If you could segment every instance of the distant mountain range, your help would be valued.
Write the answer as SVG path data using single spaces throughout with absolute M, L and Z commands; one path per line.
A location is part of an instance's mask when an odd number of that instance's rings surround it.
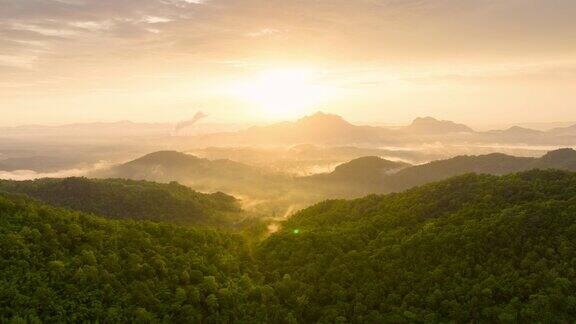
M 470 133 L 475 131 L 473 129 L 463 124 L 458 124 L 454 122 L 450 121 L 438 120 L 434 118 L 430 117 L 426 117 L 422 118 L 416 118 L 412 123 L 412 124 L 404 128 L 403 130 L 410 133 L 423 134 L 438 134 L 461 133 Z
M 123 139 L 145 137 L 152 139 L 157 147 L 169 147 L 181 149 L 192 148 L 243 146 L 258 146 L 308 144 L 342 146 L 362 144 L 374 146 L 383 145 L 407 145 L 419 143 L 499 143 L 503 144 L 518 143 L 533 145 L 553 145 L 570 146 L 576 144 L 576 125 L 555 128 L 543 131 L 517 126 L 508 129 L 480 132 L 466 125 L 450 121 L 426 117 L 417 118 L 409 125 L 401 127 L 390 127 L 355 125 L 336 115 L 319 112 L 295 121 L 289 121 L 263 126 L 246 127 L 238 125 L 202 124 L 194 125 L 192 130 L 174 133 L 174 123 L 137 123 L 126 121 L 111 123 L 90 123 L 55 126 L 32 125 L 0 129 L 0 138 L 26 138 L 79 140 L 84 139 Z
M 395 133 L 390 130 L 382 127 L 362 126 L 353 125 L 339 116 L 320 112 L 313 115 L 302 118 L 294 122 L 283 122 L 267 126 L 256 126 L 242 131 L 234 132 L 211 134 L 195 138 L 194 141 L 199 142 L 206 146 L 214 145 L 218 146 L 225 142 L 229 145 L 266 145 L 273 144 L 277 145 L 296 144 L 311 144 L 334 145 L 354 143 L 377 143 L 385 141 Z
M 88 137 L 101 137 L 120 136 L 124 137 L 137 136 L 166 136 L 170 134 L 170 131 L 174 126 L 168 123 L 139 123 L 128 121 L 120 121 L 116 122 L 106 122 L 80 123 L 50 126 L 51 125 L 28 125 L 6 128 L 2 129 L 2 136 L 18 136 L 22 137 L 43 136 L 56 137 L 65 136 Z
M 265 204 L 268 211 L 275 208 L 282 210 L 292 205 L 304 206 L 328 198 L 353 198 L 375 193 L 396 192 L 428 183 L 468 173 L 500 175 L 535 169 L 555 169 L 576 171 L 576 151 L 572 149 L 563 149 L 550 152 L 540 158 L 518 157 L 498 153 L 474 156 L 460 156 L 419 165 L 412 165 L 402 162 L 391 161 L 374 156 L 358 158 L 337 167 L 333 172 L 304 177 L 291 177 L 267 171 L 241 163 L 229 160 L 209 160 L 178 152 L 169 151 L 157 152 L 107 170 L 97 172 L 92 176 L 103 177 L 124 178 L 165 182 L 178 181 L 197 190 L 209 192 L 220 191 L 239 196 L 246 203 L 257 201 Z
M 213 186 L 218 186 L 221 182 L 234 181 L 239 183 L 261 177 L 264 173 L 260 169 L 237 162 L 225 159 L 219 160 L 210 160 L 201 158 L 191 155 L 173 151 L 159 151 L 118 166 L 108 170 L 99 171 L 101 175 L 114 178 L 119 177 L 140 180 L 148 180 L 164 182 L 179 181 L 186 178 L 186 183 L 195 187 L 203 187 L 209 183 Z
M 359 147 L 353 146 L 326 146 L 307 144 L 302 144 L 293 146 L 279 147 L 211 147 L 187 150 L 194 155 L 212 160 L 228 159 L 275 172 L 280 172 L 300 176 L 311 175 L 331 171 L 338 165 L 358 158 L 370 156 L 377 156 L 395 160 L 407 161 L 414 164 L 418 164 L 451 156 L 455 153 L 436 151 L 423 151 L 416 148 L 412 149 Z
M 175 151 L 161 151 L 146 155 L 135 160 L 104 170 L 100 170 L 90 174 L 91 177 L 104 178 L 122 178 L 138 180 L 146 180 L 166 183 L 168 182 L 177 181 L 201 192 L 210 192 L 221 191 L 242 198 L 244 204 L 252 203 L 255 199 L 267 201 L 271 199 L 277 199 L 286 190 L 284 186 L 289 183 L 290 177 L 279 174 L 268 172 L 259 168 L 226 159 L 210 160 Z
M 410 166 L 408 163 L 391 161 L 375 156 L 368 156 L 355 159 L 349 162 L 337 166 L 333 172 L 298 178 L 296 181 L 307 186 L 311 192 L 320 188 L 324 192 L 341 192 L 346 192 L 345 196 L 360 196 L 374 192 L 379 192 L 383 179 L 392 174 Z
M 340 184 L 351 189 L 350 192 L 360 191 L 365 194 L 372 193 L 383 193 L 400 191 L 431 182 L 437 181 L 468 173 L 501 175 L 535 169 L 555 169 L 571 171 L 576 171 L 576 151 L 572 149 L 560 149 L 548 153 L 540 158 L 520 157 L 497 153 L 477 156 L 460 156 L 444 160 L 440 160 L 420 165 L 410 166 L 403 164 L 396 164 L 396 172 L 392 172 L 386 165 L 394 166 L 396 162 L 387 161 L 382 159 L 379 163 L 367 163 L 362 159 L 354 160 L 340 166 L 333 173 L 308 177 L 307 180 L 318 186 L 332 186 Z M 355 170 L 348 173 L 344 179 L 338 169 Z M 343 197 L 347 197 L 348 192 L 344 192 Z M 359 163 L 363 167 L 358 167 Z
M 39 137 L 58 138 L 72 136 L 75 138 L 100 138 L 119 137 L 123 138 L 140 137 L 149 137 L 153 138 L 170 136 L 175 135 L 182 136 L 186 136 L 225 131 L 234 131 L 242 129 L 246 127 L 244 124 L 206 123 L 191 124 L 187 126 L 186 121 L 182 122 L 174 123 L 167 122 L 163 123 L 146 123 L 124 120 L 115 122 L 98 122 L 78 123 L 58 125 L 25 125 L 13 127 L 4 127 L 0 128 L 0 137 L 7 137 L 30 138 Z
M 293 122 L 284 122 L 262 127 L 253 127 L 242 131 L 210 134 L 191 138 L 191 145 L 199 146 L 262 145 L 311 144 L 326 145 L 354 145 L 359 144 L 372 145 L 428 143 L 432 142 L 455 143 L 519 143 L 537 145 L 572 145 L 576 144 L 576 125 L 568 127 L 556 128 L 546 131 L 540 131 L 516 126 L 508 129 L 482 132 L 476 131 L 466 125 L 444 120 L 439 120 L 431 117 L 417 118 L 409 126 L 393 128 L 370 126 L 360 126 L 349 123 L 340 116 L 320 112 L 313 115 L 305 117 Z

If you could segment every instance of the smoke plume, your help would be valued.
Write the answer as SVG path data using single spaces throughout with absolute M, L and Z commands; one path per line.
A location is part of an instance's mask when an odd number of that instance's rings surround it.
M 198 122 L 200 120 L 208 116 L 202 112 L 200 111 L 196 113 L 192 119 L 188 120 L 181 121 L 176 124 L 174 130 L 174 134 L 178 134 L 181 130 L 192 126 Z

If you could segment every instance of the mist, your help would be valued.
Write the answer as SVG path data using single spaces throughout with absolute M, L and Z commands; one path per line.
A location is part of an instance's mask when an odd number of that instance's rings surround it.
M 14 180 L 18 181 L 31 180 L 46 178 L 58 178 L 77 177 L 81 177 L 89 175 L 94 172 L 101 170 L 108 169 L 115 164 L 110 162 L 104 161 L 99 162 L 85 168 L 80 168 L 61 170 L 53 172 L 39 172 L 32 170 L 28 170 L 0 171 L 0 179 L 7 180 Z

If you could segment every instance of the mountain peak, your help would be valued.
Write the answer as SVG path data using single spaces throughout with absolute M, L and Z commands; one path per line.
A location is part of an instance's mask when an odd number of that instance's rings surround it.
M 509 128 L 504 130 L 494 132 L 498 133 L 512 135 L 536 135 L 541 133 L 541 131 L 519 126 L 513 126 Z
M 414 119 L 412 124 L 424 123 L 424 122 L 428 123 L 439 122 L 441 121 L 433 117 L 429 116 L 424 116 L 426 117 L 418 117 Z
M 298 120 L 297 123 L 301 124 L 324 125 L 328 124 L 329 125 L 335 125 L 339 124 L 344 125 L 351 125 L 346 121 L 341 116 L 333 114 L 329 114 L 319 111 L 314 114 L 306 116 Z
M 447 133 L 470 132 L 474 132 L 471 128 L 463 124 L 459 124 L 451 121 L 441 120 L 427 116 L 429 117 L 418 117 L 406 128 L 410 131 L 422 133 Z
M 340 165 L 334 170 L 333 174 L 340 176 L 353 178 L 365 176 L 373 177 L 376 174 L 389 172 L 409 166 L 408 164 L 401 162 L 390 161 L 377 156 L 364 156 L 366 157 L 361 157 Z
M 184 163 L 188 162 L 192 160 L 200 160 L 196 156 L 176 151 L 158 151 L 156 152 L 150 153 L 135 160 L 128 163 L 144 163 L 148 164 L 153 163 L 163 164 L 168 163 Z
M 576 161 L 576 150 L 575 150 L 571 148 L 561 148 L 563 149 L 559 149 L 551 151 L 550 151 L 543 156 L 542 159 L 551 160 L 558 160 L 575 159 Z

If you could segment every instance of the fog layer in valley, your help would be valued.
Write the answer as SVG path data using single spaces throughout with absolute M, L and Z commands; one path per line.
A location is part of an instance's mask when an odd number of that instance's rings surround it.
M 467 172 L 503 174 L 537 167 L 571 169 L 571 151 L 561 150 L 554 154 L 549 153 L 576 144 L 576 126 L 565 126 L 542 130 L 514 127 L 503 130 L 476 131 L 465 125 L 429 117 L 416 119 L 412 124 L 401 127 L 381 127 L 354 125 L 335 115 L 319 113 L 296 120 L 269 125 L 243 128 L 203 124 L 204 114 L 198 113 L 194 118 L 173 124 L 141 124 L 129 122 L 20 127 L 3 129 L 0 138 L 0 178 L 18 180 L 80 176 L 107 178 L 124 178 L 165 182 L 176 181 L 202 192 L 223 192 L 239 197 L 243 208 L 271 217 L 283 218 L 304 207 L 329 198 L 356 198 L 367 194 L 393 192 Z

